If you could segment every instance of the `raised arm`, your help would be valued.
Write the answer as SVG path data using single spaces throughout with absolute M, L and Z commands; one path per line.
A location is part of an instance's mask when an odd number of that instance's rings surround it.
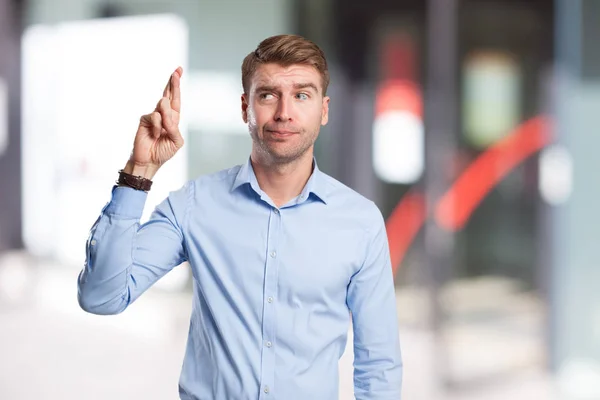
M 185 219 L 190 190 L 188 185 L 178 191 L 171 193 L 156 209 L 147 223 L 140 227 L 140 220 L 147 196 L 146 192 L 122 186 L 113 188 L 112 197 L 93 226 L 86 244 L 86 261 L 78 279 L 78 298 L 80 306 L 88 312 L 99 314 L 115 314 L 121 312 L 155 282 L 177 265 L 186 260 L 182 223 Z M 179 67 L 171 76 L 163 92 L 163 96 L 152 113 L 142 116 L 135 138 L 133 151 L 123 171 L 151 180 L 162 164 L 169 160 L 184 144 L 178 126 L 180 115 L 180 79 L 183 71 Z

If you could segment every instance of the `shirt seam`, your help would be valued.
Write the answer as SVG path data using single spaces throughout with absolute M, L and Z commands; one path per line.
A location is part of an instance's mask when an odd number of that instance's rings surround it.
M 370 246 L 373 244 L 373 240 L 370 236 L 371 231 L 373 230 L 371 228 L 368 224 L 367 226 L 364 230 L 364 239 L 363 239 L 366 245 L 365 246 L 364 251 L 363 260 L 360 267 L 355 274 L 355 275 L 359 273 L 364 269 L 368 259 L 369 255 Z M 370 201 L 371 205 L 375 205 L 374 202 Z
M 184 219 L 182 225 L 182 243 L 184 250 L 185 259 L 188 261 L 190 260 L 188 241 L 188 235 L 186 234 L 189 228 L 189 217 L 191 210 L 192 201 L 195 195 L 195 188 L 196 182 L 192 181 L 188 186 L 186 199 L 186 203 L 184 213 Z

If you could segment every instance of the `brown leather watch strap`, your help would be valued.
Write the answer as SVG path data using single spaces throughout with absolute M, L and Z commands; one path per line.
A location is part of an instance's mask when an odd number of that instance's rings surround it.
M 127 186 L 137 190 L 148 191 L 150 190 L 153 182 L 150 180 L 141 176 L 137 176 L 127 173 L 120 169 L 119 173 L 119 177 L 116 183 L 122 186 Z

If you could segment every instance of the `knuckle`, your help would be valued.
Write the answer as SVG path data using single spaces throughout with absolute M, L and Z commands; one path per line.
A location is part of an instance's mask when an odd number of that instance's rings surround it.
M 154 126 L 160 125 L 161 123 L 161 116 L 159 112 L 153 112 L 151 115 L 151 121 Z
M 157 104 L 156 109 L 156 111 L 161 112 L 159 113 L 163 114 L 167 113 L 170 109 L 170 102 L 168 98 L 164 97 L 162 97 Z

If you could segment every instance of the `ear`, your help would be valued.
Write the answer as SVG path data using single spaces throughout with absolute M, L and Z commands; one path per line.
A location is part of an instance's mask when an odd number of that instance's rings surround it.
M 330 99 L 328 96 L 324 96 L 322 102 L 322 116 L 321 125 L 325 126 L 328 122 L 328 118 L 329 106 Z
M 244 123 L 248 123 L 248 114 L 247 110 L 248 108 L 248 97 L 246 94 L 242 94 L 241 98 L 241 102 L 242 118 L 244 122 Z

